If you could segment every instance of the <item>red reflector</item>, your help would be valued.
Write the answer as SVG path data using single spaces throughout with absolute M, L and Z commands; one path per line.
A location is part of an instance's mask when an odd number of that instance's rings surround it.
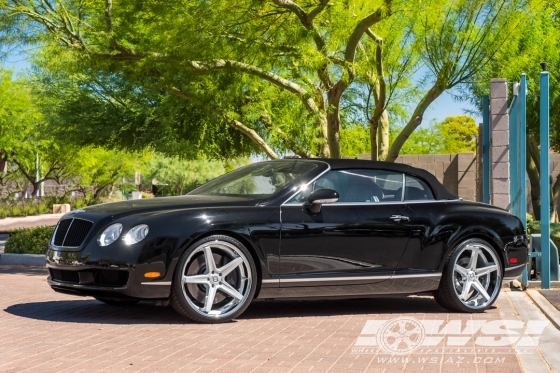
M 510 258 L 509 261 L 512 265 L 513 264 L 517 263 L 518 259 L 514 257 L 512 258 Z

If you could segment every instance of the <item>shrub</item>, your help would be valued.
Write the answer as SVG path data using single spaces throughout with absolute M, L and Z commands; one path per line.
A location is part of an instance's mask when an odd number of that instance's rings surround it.
M 73 197 L 66 195 L 62 196 L 56 196 L 44 197 L 37 199 L 11 200 L 0 200 L 0 219 L 7 217 L 22 217 L 47 213 L 51 213 L 53 204 L 63 204 L 68 203 L 75 209 L 82 208 L 94 204 L 101 203 L 97 200 L 92 198 L 87 199 L 83 197 Z
M 550 223 L 550 235 L 551 239 L 555 244 L 558 249 L 560 249 L 560 223 Z M 527 223 L 527 230 L 529 234 L 536 234 L 541 233 L 541 226 L 540 221 L 532 221 Z
M 45 254 L 50 239 L 54 230 L 54 226 L 40 226 L 42 227 L 16 229 L 9 231 L 9 237 L 5 245 L 5 253 L 30 254 Z

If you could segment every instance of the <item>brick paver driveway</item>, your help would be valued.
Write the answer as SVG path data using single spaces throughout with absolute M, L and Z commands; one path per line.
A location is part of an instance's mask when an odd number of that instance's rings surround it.
M 146 302 L 132 307 L 107 306 L 90 298 L 73 297 L 53 292 L 46 282 L 46 269 L 0 266 L 0 372 L 88 372 L 92 371 L 171 372 L 389 372 L 521 372 L 520 362 L 508 343 L 507 350 L 475 347 L 474 338 L 464 337 L 454 349 L 443 349 L 435 342 L 435 347 L 418 349 L 407 355 L 391 355 L 367 344 L 375 339 L 376 325 L 400 316 L 435 322 L 439 326 L 436 331 L 447 325 L 446 331 L 439 331 L 440 335 L 459 333 L 470 323 L 500 320 L 505 316 L 501 304 L 480 315 L 448 313 L 430 297 L 382 298 L 357 300 L 267 301 L 254 303 L 237 321 L 218 325 L 193 324 L 179 316 L 169 307 L 157 307 Z M 423 337 L 430 338 L 430 331 L 424 330 Z M 508 302 L 502 296 L 499 302 Z

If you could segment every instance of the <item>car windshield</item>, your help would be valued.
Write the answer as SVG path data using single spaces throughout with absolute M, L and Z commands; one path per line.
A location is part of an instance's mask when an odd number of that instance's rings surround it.
M 304 175 L 317 167 L 316 163 L 297 160 L 282 160 L 276 161 L 252 164 L 219 177 L 188 193 L 190 195 L 224 195 L 245 197 L 264 198 L 271 196 L 285 188 L 289 183 L 296 182 Z

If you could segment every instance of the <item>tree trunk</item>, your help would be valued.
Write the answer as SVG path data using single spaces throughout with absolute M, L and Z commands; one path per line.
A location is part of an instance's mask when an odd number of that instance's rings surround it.
M 31 198 L 37 198 L 37 193 L 40 187 L 40 183 L 34 182 L 30 185 L 32 185 L 33 189 L 32 193 Z
M 527 173 L 529 177 L 531 189 L 531 203 L 535 220 L 540 221 L 540 208 L 541 204 L 540 187 L 540 156 L 536 142 L 532 135 L 529 134 L 526 136 L 527 140 Z
M 436 99 L 445 91 L 447 84 L 443 82 L 438 77 L 438 80 L 423 97 L 417 106 L 409 121 L 399 134 L 389 149 L 386 161 L 394 162 L 399 155 L 403 145 L 413 132 L 422 122 L 424 112 L 430 105 Z
M 340 139 L 340 130 L 341 126 L 340 113 L 340 102 L 342 94 L 345 88 L 342 84 L 337 84 L 327 93 L 328 104 L 327 117 L 326 115 L 327 123 L 327 142 L 329 153 L 330 151 L 329 157 L 336 159 L 341 158 Z
M 389 149 L 389 119 L 388 115 L 387 110 L 383 110 L 381 117 L 379 120 L 379 124 L 377 129 L 378 131 L 377 140 L 378 138 L 378 160 L 384 161 L 387 158 Z
M 536 163 L 531 156 L 530 152 L 527 157 L 527 173 L 529 177 L 531 189 L 531 201 L 535 220 L 540 221 L 540 180 L 539 176 L 540 174 L 536 166 Z
M 330 158 L 334 158 L 336 159 L 341 158 L 340 139 L 340 111 L 337 106 L 337 108 L 333 109 L 332 112 L 327 114 L 327 141 L 328 149 L 330 153 L 328 156 Z
M 559 222 L 558 207 L 558 199 L 560 195 L 560 175 L 558 175 L 554 184 L 551 191 L 552 193 L 551 199 L 552 203 L 551 210 L 551 216 L 552 222 L 557 223 Z
M 370 121 L 370 134 L 371 156 L 371 160 L 376 161 L 383 161 L 387 156 L 389 145 L 389 120 L 387 111 L 383 110 L 377 114 L 377 109 Z
M 328 135 L 329 131 L 329 127 L 328 116 L 321 114 L 318 121 L 317 121 L 319 129 L 318 127 L 319 137 L 321 142 L 319 148 L 319 157 L 326 158 L 331 158 L 331 145 L 329 141 L 328 142 L 329 137 Z M 338 153 L 340 153 L 340 145 L 338 142 Z
M 378 155 L 379 154 L 378 149 L 378 127 L 379 121 L 373 121 L 371 122 L 370 123 L 370 134 L 371 156 L 371 160 L 373 161 L 377 161 L 379 160 Z

